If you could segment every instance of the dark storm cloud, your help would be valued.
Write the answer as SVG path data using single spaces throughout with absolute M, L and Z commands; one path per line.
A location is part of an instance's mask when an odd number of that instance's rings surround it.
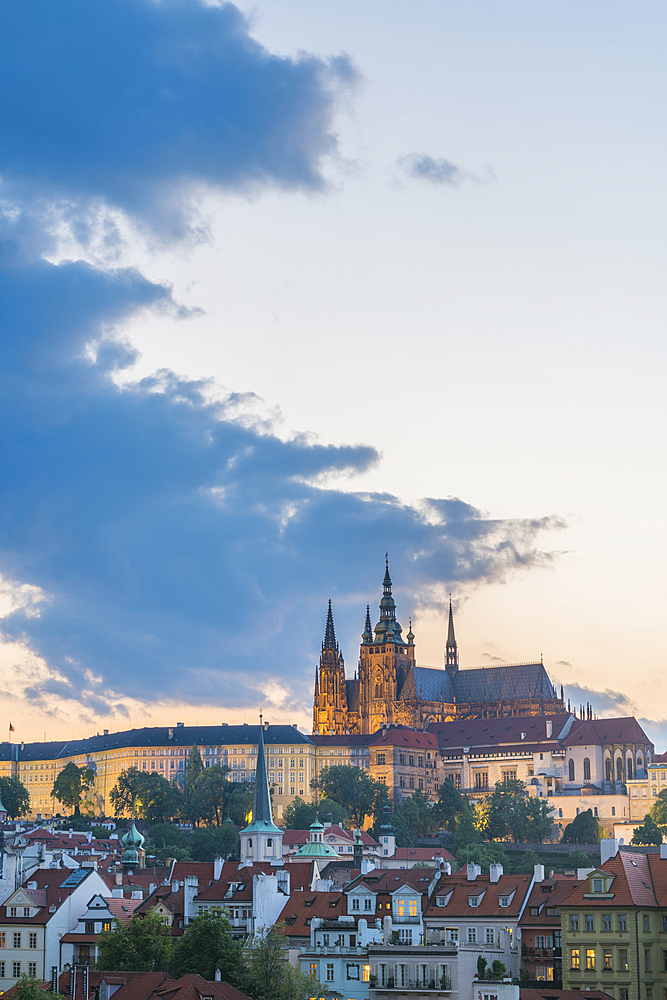
M 50 263 L 41 258 L 53 247 L 50 218 L 63 219 L 84 243 L 91 210 L 102 200 L 176 238 L 191 223 L 189 185 L 201 183 L 229 191 L 265 184 L 310 190 L 323 188 L 322 161 L 336 146 L 332 123 L 337 89 L 354 76 L 347 61 L 274 57 L 250 38 L 244 17 L 231 5 L 206 6 L 194 0 L 124 0 L 9 3 L 0 1 L 0 172 L 6 217 L 0 235 L 0 572 L 13 582 L 40 588 L 43 600 L 2 620 L 5 638 L 22 641 L 48 663 L 47 680 L 31 678 L 27 696 L 42 707 L 50 697 L 77 699 L 92 712 L 104 712 L 106 692 L 147 701 L 157 699 L 233 707 L 258 701 L 267 683 L 280 682 L 296 707 L 308 691 L 327 596 L 335 599 L 339 633 L 354 643 L 362 627 L 365 602 L 379 598 L 384 552 L 389 547 L 403 620 L 414 606 L 440 602 L 445 586 L 496 580 L 550 560 L 537 544 L 542 531 L 561 525 L 553 519 L 495 521 L 459 499 L 429 499 L 414 507 L 389 494 L 364 494 L 317 486 L 333 473 L 354 475 L 379 460 L 370 446 L 325 447 L 304 438 L 285 441 L 246 413 L 245 398 L 232 393 L 212 402 L 211 385 L 180 378 L 169 370 L 120 388 L 112 376 L 133 362 L 135 350 L 121 338 L 124 324 L 140 310 L 180 313 L 167 288 L 148 282 L 137 270 L 105 271 L 80 262 Z
M 58 671 L 58 678 L 33 686 L 32 693 L 68 694 L 91 704 L 105 686 L 140 699 L 157 684 L 161 694 L 182 700 L 234 705 L 249 701 L 268 676 L 282 678 L 296 690 L 310 670 L 322 608 L 329 593 L 343 606 L 360 591 L 371 601 L 379 588 L 381 555 L 388 546 L 399 588 L 405 593 L 445 581 L 489 581 L 544 560 L 535 540 L 551 521 L 493 521 L 460 500 L 429 500 L 417 509 L 390 495 L 355 494 L 311 485 L 321 474 L 364 471 L 379 458 L 373 447 L 326 447 L 301 440 L 284 441 L 238 417 L 236 398 L 210 403 L 203 386 L 167 372 L 120 389 L 110 373 L 133 357 L 133 351 L 108 333 L 137 308 L 171 308 L 170 293 L 134 272 L 102 273 L 79 262 L 57 266 L 41 261 L 29 266 L 7 267 L 0 278 L 0 298 L 4 318 L 0 348 L 0 444 L 4 470 L 0 486 L 0 561 L 5 576 L 40 587 L 45 596 L 38 617 L 19 610 L 3 622 L 6 637 L 23 640 Z M 350 632 L 361 628 L 362 601 L 350 608 Z M 85 345 L 102 341 L 95 359 L 84 353 Z
M 0 6 L 0 172 L 17 195 L 101 199 L 160 227 L 183 216 L 183 187 L 196 182 L 243 191 L 267 183 L 289 188 L 322 189 L 321 159 L 337 150 L 331 125 L 338 90 L 354 80 L 355 73 L 345 56 L 323 60 L 304 54 L 292 59 L 272 54 L 250 37 L 246 19 L 233 4 L 209 5 L 195 0 L 68 0 L 53 4 L 51 0 L 1 1 Z

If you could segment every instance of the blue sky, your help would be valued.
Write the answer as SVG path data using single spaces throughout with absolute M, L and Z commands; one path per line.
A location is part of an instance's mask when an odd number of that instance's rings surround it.
M 664 332 L 664 9 L 656 4 L 533 5 L 262 2 L 250 5 L 108 0 L 3 6 L 0 121 L 3 464 L 0 570 L 4 579 L 0 681 L 13 721 L 25 719 L 23 738 L 36 738 L 35 707 L 50 736 L 96 725 L 180 718 L 231 721 L 264 705 L 274 719 L 308 723 L 312 676 L 329 596 L 349 669 L 354 669 L 365 604 L 379 601 L 384 552 L 389 549 L 401 621 L 413 616 L 420 662 L 441 664 L 446 595 L 454 592 L 463 664 L 544 659 L 553 677 L 609 713 L 625 703 L 662 733 L 664 656 L 662 471 Z

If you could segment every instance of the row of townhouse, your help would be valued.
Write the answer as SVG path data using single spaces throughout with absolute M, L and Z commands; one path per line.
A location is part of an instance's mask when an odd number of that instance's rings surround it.
M 575 990 L 602 989 L 617 1000 L 663 1000 L 667 995 L 667 845 L 645 851 L 619 848 L 617 840 L 602 841 L 603 862 L 599 868 L 590 870 L 561 903 L 563 986 Z
M 616 825 L 630 822 L 630 799 L 628 792 L 632 782 L 645 780 L 655 760 L 654 747 L 635 718 L 603 719 L 579 719 L 570 712 L 555 715 L 504 717 L 455 721 L 431 724 L 426 731 L 437 738 L 443 778 L 449 778 L 458 789 L 473 799 L 487 795 L 496 784 L 518 779 L 525 783 L 531 795 L 549 798 L 554 808 L 554 839 L 581 812 L 590 808 L 611 837 Z

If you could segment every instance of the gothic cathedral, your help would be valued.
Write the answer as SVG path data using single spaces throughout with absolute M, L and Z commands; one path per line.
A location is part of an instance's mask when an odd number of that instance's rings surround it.
M 324 639 L 315 681 L 312 732 L 320 734 L 372 734 L 384 725 L 399 724 L 423 730 L 430 722 L 450 721 L 456 718 L 480 718 L 532 714 L 556 714 L 564 711 L 562 686 L 559 698 L 542 663 L 534 663 L 460 669 L 451 602 L 443 669 L 417 666 L 412 627 L 404 638 L 392 594 L 392 583 L 387 563 L 380 606 L 380 619 L 373 630 L 368 605 L 360 649 L 358 675 L 346 680 L 343 656 L 336 640 L 331 600 L 328 609 Z

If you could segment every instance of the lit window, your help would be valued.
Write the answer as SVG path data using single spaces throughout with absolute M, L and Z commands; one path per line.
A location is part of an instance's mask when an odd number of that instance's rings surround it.
M 590 971 L 595 971 L 595 949 L 586 949 L 586 969 Z
M 578 970 L 580 967 L 580 953 L 579 949 L 571 949 L 571 970 Z

